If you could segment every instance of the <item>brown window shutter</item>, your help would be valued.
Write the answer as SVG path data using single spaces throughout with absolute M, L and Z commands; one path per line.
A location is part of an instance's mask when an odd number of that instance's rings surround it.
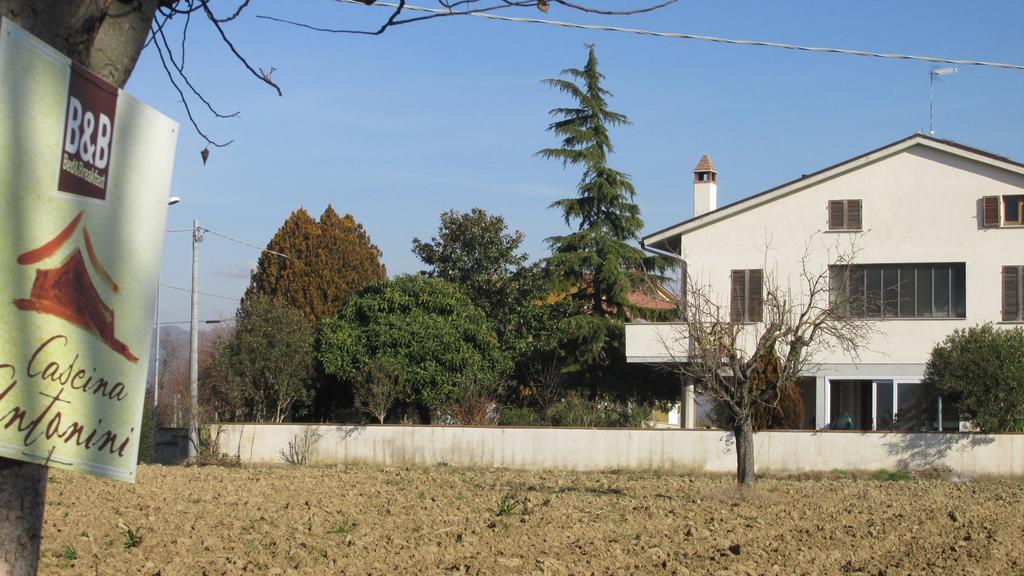
M 828 230 L 840 230 L 844 229 L 844 201 L 840 200 L 833 200 L 828 202 L 828 211 L 829 215 Z
M 1002 267 L 1002 321 L 1017 321 L 1021 320 L 1021 273 L 1022 267 L 1008 266 Z
M 744 322 L 744 304 L 746 287 L 745 276 L 745 271 L 741 270 L 733 270 L 731 276 L 730 322 Z
M 846 203 L 846 229 L 851 230 L 862 230 L 862 200 L 848 200 Z
M 982 198 L 983 206 L 983 227 L 999 227 L 1000 205 L 1000 196 L 987 196 Z
M 747 299 L 748 313 L 747 321 L 752 322 L 758 322 L 762 321 L 763 298 L 763 271 L 759 270 L 749 270 Z

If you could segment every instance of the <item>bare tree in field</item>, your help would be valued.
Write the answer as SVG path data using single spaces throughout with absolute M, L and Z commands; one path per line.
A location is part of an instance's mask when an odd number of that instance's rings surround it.
M 819 352 L 837 349 L 855 358 L 873 329 L 867 321 L 846 315 L 849 298 L 842 294 L 830 294 L 830 283 L 849 274 L 853 253 L 842 254 L 820 273 L 809 269 L 806 250 L 799 273 L 787 279 L 794 284 L 784 284 L 773 274 L 766 274 L 763 280 L 763 298 L 758 311 L 761 321 L 745 322 L 720 303 L 718 296 L 708 285 L 695 285 L 690 277 L 686 278 L 687 291 L 680 307 L 683 324 L 673 341 L 689 343 L 685 357 L 668 342 L 664 342 L 666 350 L 676 356 L 675 368 L 693 382 L 695 391 L 724 409 L 735 437 L 737 457 L 737 482 L 744 486 L 754 486 L 756 479 L 753 446 L 756 414 L 765 407 L 775 408 L 779 402 L 781 388 L 801 375 Z

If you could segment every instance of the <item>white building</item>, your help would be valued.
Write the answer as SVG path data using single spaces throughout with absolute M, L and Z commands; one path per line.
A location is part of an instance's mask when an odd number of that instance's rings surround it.
M 820 352 L 800 385 L 805 404 L 805 428 L 928 429 L 957 429 L 956 412 L 917 402 L 925 366 L 933 346 L 954 330 L 984 322 L 1021 325 L 1024 276 L 1024 164 L 952 142 L 917 134 L 729 205 L 717 207 L 717 175 L 709 158 L 703 157 L 694 172 L 694 217 L 643 237 L 644 248 L 682 258 L 694 285 L 708 286 L 735 319 L 757 324 L 764 279 L 770 276 L 781 285 L 798 278 L 805 253 L 811 270 L 826 271 L 838 254 L 856 252 L 850 284 L 841 288 L 865 296 L 862 307 L 850 312 L 876 322 L 874 333 L 855 359 L 838 352 Z M 628 362 L 660 363 L 685 360 L 688 341 L 679 325 L 635 323 L 626 326 L 626 353 Z M 690 394 L 685 403 L 685 425 L 699 425 L 699 410 Z M 740 307 L 728 297 L 735 288 L 742 295 Z

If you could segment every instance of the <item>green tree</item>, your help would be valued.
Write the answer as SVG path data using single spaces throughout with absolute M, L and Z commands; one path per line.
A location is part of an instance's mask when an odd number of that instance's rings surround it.
M 468 214 L 453 210 L 441 214 L 438 234 L 428 242 L 413 238 L 413 251 L 428 268 L 427 275 L 445 280 L 458 286 L 487 317 L 495 328 L 501 346 L 514 359 L 518 357 L 533 337 L 541 311 L 547 285 L 541 267 L 527 265 L 529 255 L 520 250 L 525 235 L 518 231 L 509 232 L 502 216 L 491 215 L 479 208 L 473 208 Z
M 283 422 L 302 410 L 312 397 L 315 372 L 314 330 L 312 324 L 299 312 L 264 297 L 254 297 L 247 309 L 239 312 L 234 333 L 224 341 L 213 368 L 224 405 L 234 407 L 234 419 L 260 422 Z
M 971 421 L 984 432 L 1024 432 L 1024 328 L 1001 329 L 987 323 L 979 326 L 956 330 L 935 347 L 926 366 L 924 383 L 935 392 L 956 402 L 962 419 Z
M 374 284 L 349 300 L 341 314 L 322 323 L 319 331 L 318 356 L 325 371 L 351 383 L 374 359 L 385 359 L 396 364 L 409 387 L 411 401 L 435 411 L 455 396 L 462 381 L 487 382 L 497 386 L 507 372 L 508 361 L 500 349 L 489 321 L 457 287 L 445 281 L 417 276 L 402 276 L 393 280 Z
M 510 292 L 513 277 L 525 267 L 529 255 L 518 251 L 525 237 L 520 231 L 509 232 L 503 217 L 490 215 L 480 208 L 473 208 L 468 214 L 453 210 L 441 214 L 438 235 L 426 243 L 414 237 L 412 250 L 429 268 L 428 275 L 446 280 L 462 287 L 475 305 L 488 314 L 505 306 Z
M 254 296 L 264 296 L 297 310 L 314 323 L 337 312 L 351 295 L 369 284 L 387 278 L 386 269 L 380 261 L 381 252 L 371 241 L 365 230 L 351 215 L 340 216 L 329 204 L 317 222 L 302 207 L 291 214 L 267 245 L 267 251 L 262 254 L 243 298 L 242 309 L 246 308 Z
M 550 207 L 561 211 L 566 225 L 575 229 L 572 233 L 547 239 L 552 252 L 547 261 L 566 297 L 584 304 L 586 313 L 571 320 L 567 328 L 573 330 L 582 344 L 580 363 L 617 364 L 620 359 L 623 336 L 622 323 L 634 310 L 628 298 L 632 291 L 650 289 L 651 283 L 663 280 L 659 273 L 667 269 L 669 263 L 664 259 L 646 256 L 634 244 L 643 226 L 639 208 L 634 202 L 636 191 L 628 175 L 608 166 L 608 159 L 614 149 L 608 128 L 630 123 L 625 115 L 609 110 L 606 98 L 612 94 L 601 86 L 604 77 L 598 70 L 598 62 L 593 46 L 589 46 L 588 59 L 583 69 L 572 68 L 561 71 L 566 78 L 547 79 L 545 83 L 570 97 L 576 105 L 550 110 L 556 120 L 547 128 L 561 139 L 561 147 L 540 150 L 536 155 L 583 169 L 576 196 L 555 201 Z

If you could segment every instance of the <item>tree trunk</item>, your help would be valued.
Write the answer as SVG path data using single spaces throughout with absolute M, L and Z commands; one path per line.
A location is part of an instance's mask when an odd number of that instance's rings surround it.
M 0 574 L 7 576 L 35 576 L 38 566 L 48 470 L 45 466 L 8 459 L 0 457 Z
M 747 417 L 737 421 L 733 429 L 735 441 L 737 457 L 737 482 L 744 487 L 750 487 L 754 486 L 756 479 L 754 457 L 754 453 L 753 428 L 751 420 Z
M 49 1 L 27 0 L 0 0 L 0 15 L 5 16 L 76 62 L 90 69 L 116 86 L 123 87 L 134 68 L 145 42 L 160 0 L 69 0 Z
M 53 1 L 23 0 L 0 0 L 0 15 L 8 18 L 76 62 L 92 70 L 116 86 L 124 87 L 139 57 L 157 9 L 159 0 L 67 0 Z M 13 576 L 34 575 L 37 571 L 48 470 L 45 466 L 0 458 L 0 574 Z

